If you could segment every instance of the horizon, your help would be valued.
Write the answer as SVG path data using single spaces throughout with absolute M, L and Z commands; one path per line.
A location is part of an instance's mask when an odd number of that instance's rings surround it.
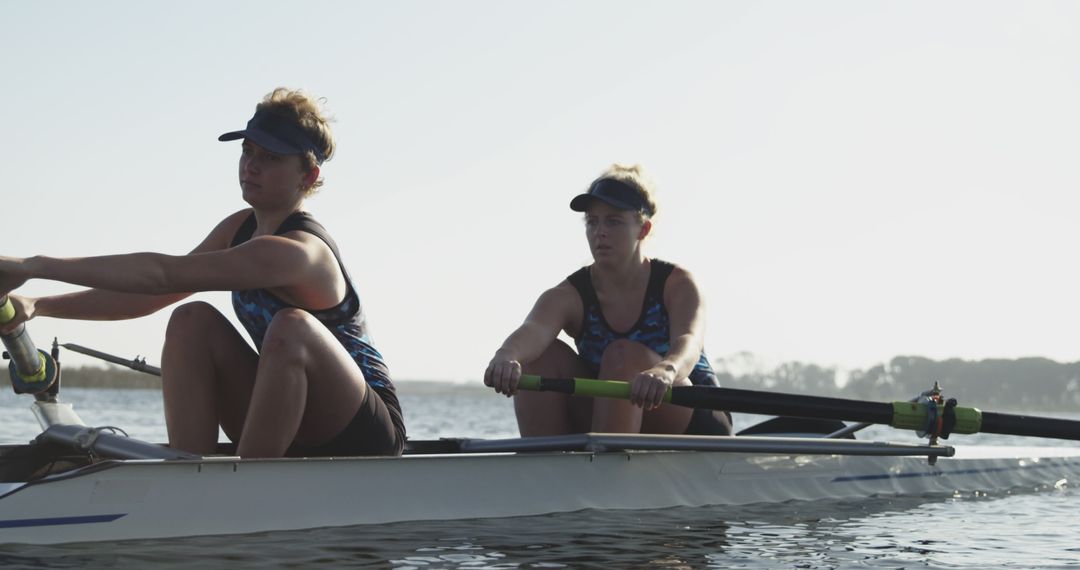
M 243 126 L 264 94 L 282 84 L 326 98 L 340 149 L 323 170 L 327 185 L 306 206 L 333 234 L 362 297 L 376 343 L 396 379 L 479 380 L 493 352 L 525 316 L 538 295 L 590 260 L 580 218 L 567 203 L 612 162 L 640 163 L 656 183 L 660 209 L 645 253 L 683 265 L 697 276 L 707 307 L 709 357 L 750 352 L 770 362 L 801 362 L 859 370 L 907 353 L 938 360 L 1042 357 L 1061 362 L 1080 360 L 1074 329 L 1080 319 L 1075 212 L 1079 211 L 1080 39 L 1072 29 L 1080 14 L 1077 3 L 985 1 L 866 3 L 854 0 L 750 2 L 402 2 L 326 2 L 307 8 L 317 34 L 302 50 L 277 39 L 301 36 L 295 6 L 284 2 L 163 4 L 108 0 L 90 4 L 5 3 L 0 53 L 10 83 L 0 96 L 6 207 L 4 255 L 73 257 L 139 251 L 186 253 L 224 216 L 244 207 L 235 177 L 239 143 L 217 143 L 217 135 Z M 158 359 L 170 310 L 134 321 L 87 322 L 34 319 L 27 330 L 42 349 L 55 337 L 126 357 Z M 38 296 L 78 290 L 62 284 L 31 280 L 15 294 Z M 225 292 L 192 296 L 210 302 L 236 323 Z
M 989 362 L 1019 362 L 1027 360 L 1047 360 L 1057 365 L 1068 366 L 1080 364 L 1080 359 L 1073 361 L 1060 361 L 1040 356 L 1030 356 L 1007 359 L 998 358 L 970 359 L 957 358 L 935 359 L 913 354 L 899 354 L 889 359 L 863 367 L 847 368 L 802 361 L 771 362 L 747 353 L 740 353 L 714 359 L 712 362 L 718 374 L 728 373 L 737 378 L 756 375 L 765 375 L 777 372 L 780 367 L 787 365 L 815 366 L 836 373 L 838 387 L 843 387 L 854 373 L 865 373 L 879 366 L 888 366 L 893 360 L 907 358 L 918 358 L 940 363 L 958 361 L 968 364 L 983 364 Z M 80 370 L 86 369 L 111 371 L 118 370 L 139 376 L 140 371 L 118 364 L 91 358 L 89 362 L 81 362 L 73 367 L 65 365 L 63 369 Z M 395 383 L 436 383 L 485 388 L 480 377 L 468 379 L 434 379 L 402 377 L 393 379 Z M 157 363 L 145 362 L 151 366 Z M 65 354 L 79 356 L 69 352 Z M 153 374 L 141 373 L 149 376 Z

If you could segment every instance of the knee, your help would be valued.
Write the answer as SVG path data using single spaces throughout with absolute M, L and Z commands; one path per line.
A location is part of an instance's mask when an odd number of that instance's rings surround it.
M 556 339 L 536 358 L 530 361 L 521 363 L 523 374 L 535 374 L 543 376 L 565 375 L 568 367 L 572 368 L 579 360 L 578 354 L 563 341 Z
M 192 337 L 206 335 L 208 322 L 221 318 L 220 312 L 207 302 L 197 301 L 180 305 L 171 314 L 166 331 L 166 339 L 174 341 Z
M 640 343 L 626 339 L 619 339 L 610 343 L 605 350 L 601 358 L 600 369 L 608 376 L 616 375 L 620 376 L 637 373 L 651 366 L 660 360 L 660 356 L 649 348 Z
M 285 360 L 303 360 L 305 352 L 305 340 L 311 336 L 314 328 L 323 326 L 320 322 L 307 312 L 300 309 L 289 308 L 278 311 L 272 319 L 263 339 L 261 354 L 270 355 L 280 364 Z

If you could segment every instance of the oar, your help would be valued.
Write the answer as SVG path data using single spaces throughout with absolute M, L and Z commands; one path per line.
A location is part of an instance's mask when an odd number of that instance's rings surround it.
M 18 393 L 41 394 L 49 390 L 56 381 L 58 374 L 55 360 L 47 353 L 36 348 L 26 329 L 25 323 L 21 323 L 9 334 L 0 335 L 0 339 L 6 350 L 5 357 L 10 358 L 9 373 L 13 388 Z M 13 304 L 6 294 L 0 297 L 0 326 L 15 320 L 16 312 Z
M 161 369 L 146 362 L 145 358 L 126 359 L 73 343 L 61 343 L 60 346 L 78 353 L 93 357 L 112 363 L 127 367 L 134 370 L 161 377 Z
M 945 439 L 952 433 L 968 434 L 987 433 L 1075 440 L 1080 440 L 1080 421 L 980 411 L 976 408 L 955 406 L 954 401 L 938 405 L 923 401 L 883 403 L 824 397 L 766 392 L 706 386 L 681 386 L 670 388 L 663 401 L 682 406 L 745 413 L 830 419 L 888 425 L 900 429 L 907 429 L 936 434 Z M 529 390 L 552 391 L 583 396 L 628 399 L 630 390 L 627 382 L 573 378 L 550 378 L 523 374 L 518 388 Z

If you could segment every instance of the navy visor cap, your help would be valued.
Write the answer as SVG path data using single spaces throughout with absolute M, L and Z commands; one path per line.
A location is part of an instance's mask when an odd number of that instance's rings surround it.
M 248 139 L 271 152 L 284 155 L 293 155 L 311 151 L 315 156 L 318 163 L 322 164 L 325 159 L 322 151 L 319 147 L 302 128 L 289 119 L 273 113 L 258 110 L 253 117 L 249 120 L 245 129 L 226 133 L 218 137 L 218 141 L 229 141 L 241 139 Z
M 604 178 L 593 183 L 586 193 L 578 195 L 571 201 L 570 206 L 573 211 L 585 212 L 593 200 L 599 200 L 621 210 L 629 210 L 641 212 L 648 216 L 652 216 L 654 212 L 642 195 L 642 193 L 628 184 L 614 178 Z

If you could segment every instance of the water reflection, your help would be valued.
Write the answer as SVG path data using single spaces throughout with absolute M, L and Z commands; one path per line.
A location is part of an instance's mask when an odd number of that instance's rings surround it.
M 1047 524 L 1048 520 L 1070 521 L 1080 497 L 1069 489 L 1050 489 L 1034 494 L 983 496 L 882 498 L 857 501 L 824 501 L 729 508 L 679 508 L 650 511 L 594 511 L 522 518 L 412 523 L 256 534 L 239 537 L 202 537 L 178 540 L 129 541 L 112 545 L 14 546 L 0 547 L 0 568 L 72 568 L 76 567 L 157 568 L 202 566 L 239 568 L 288 567 L 316 568 L 375 567 L 402 569 L 551 568 L 657 568 L 674 569 L 729 568 L 957 567 L 962 568 L 1041 567 L 1080 564 L 1080 530 L 1069 524 Z

